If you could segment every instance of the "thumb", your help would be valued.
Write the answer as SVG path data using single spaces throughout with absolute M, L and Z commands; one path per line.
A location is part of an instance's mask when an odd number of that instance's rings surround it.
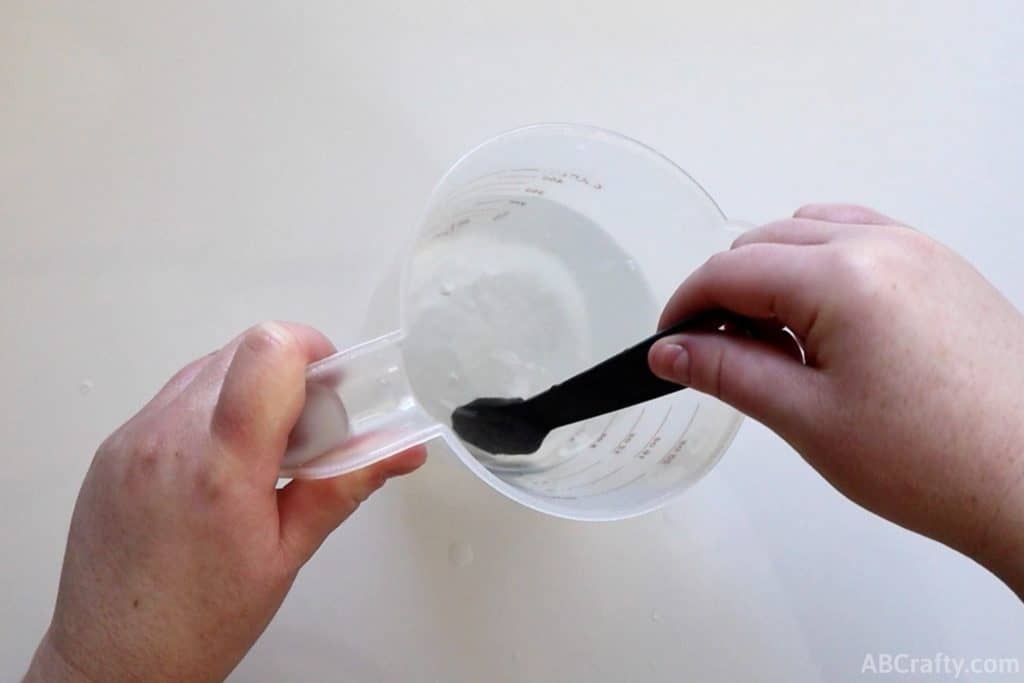
M 798 423 L 806 423 L 818 404 L 818 377 L 813 369 L 805 366 L 778 346 L 753 339 L 718 332 L 671 335 L 660 340 L 650 349 L 648 361 L 652 372 L 660 377 L 692 388 L 720 399 L 784 436 Z
M 311 328 L 293 323 L 266 322 L 252 328 L 222 352 L 207 365 L 214 366 L 230 358 L 221 383 L 209 427 L 212 436 L 224 449 L 225 453 L 240 461 L 255 479 L 270 484 L 276 481 L 281 456 L 285 449 L 289 433 L 303 406 L 305 390 L 305 371 L 308 363 L 328 355 L 333 351 L 333 346 L 322 334 Z M 215 367 L 210 373 L 219 374 Z

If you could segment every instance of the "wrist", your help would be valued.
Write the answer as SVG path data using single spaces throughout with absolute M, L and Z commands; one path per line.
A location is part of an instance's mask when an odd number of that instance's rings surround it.
M 988 542 L 973 555 L 974 559 L 1001 579 L 1020 599 L 1024 601 L 1024 513 L 1003 517 L 997 528 L 991 528 Z M 1018 491 L 1016 495 L 1024 495 L 1024 491 Z
M 95 683 L 72 663 L 55 645 L 48 630 L 36 650 L 28 670 L 23 679 L 23 683 Z
M 1001 491 L 994 491 L 990 493 L 994 505 L 986 522 L 982 524 L 977 540 L 970 549 L 969 556 L 1001 578 L 1020 598 L 1024 601 L 1024 432 L 1019 437 L 1010 441 L 999 460 L 1005 465 L 1000 470 L 1000 481 L 1006 482 Z

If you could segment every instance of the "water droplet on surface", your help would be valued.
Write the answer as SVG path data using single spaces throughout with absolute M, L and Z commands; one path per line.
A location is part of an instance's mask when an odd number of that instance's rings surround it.
M 471 564 L 474 559 L 474 553 L 472 547 L 467 543 L 462 541 L 452 543 L 449 547 L 449 559 L 452 565 L 456 567 L 465 567 Z
M 446 282 L 441 285 L 440 289 L 440 293 L 444 296 L 450 296 L 454 290 L 454 286 L 450 283 Z
M 80 383 L 78 388 L 81 395 L 87 395 L 91 393 L 94 387 L 94 384 L 91 380 L 87 379 Z

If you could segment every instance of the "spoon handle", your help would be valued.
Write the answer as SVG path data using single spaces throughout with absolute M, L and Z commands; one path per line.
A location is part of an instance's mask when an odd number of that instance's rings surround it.
M 648 362 L 648 353 L 655 342 L 667 336 L 688 331 L 716 331 L 726 326 L 751 333 L 751 327 L 748 320 L 724 311 L 710 311 L 679 322 L 661 331 L 583 372 L 527 400 L 523 406 L 551 429 L 622 409 L 686 388 L 676 383 L 662 379 L 651 372 Z

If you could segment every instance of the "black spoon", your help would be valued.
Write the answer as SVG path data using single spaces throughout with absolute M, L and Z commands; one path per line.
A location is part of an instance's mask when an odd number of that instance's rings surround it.
M 456 409 L 452 415 L 452 425 L 456 433 L 465 441 L 493 454 L 515 455 L 532 453 L 538 450 L 547 434 L 555 428 L 626 408 L 686 388 L 678 384 L 659 378 L 651 372 L 648 363 L 648 353 L 652 345 L 661 338 L 685 331 L 739 329 L 751 335 L 750 322 L 725 311 L 711 311 L 675 324 L 587 370 L 528 399 L 516 398 L 478 398 Z

